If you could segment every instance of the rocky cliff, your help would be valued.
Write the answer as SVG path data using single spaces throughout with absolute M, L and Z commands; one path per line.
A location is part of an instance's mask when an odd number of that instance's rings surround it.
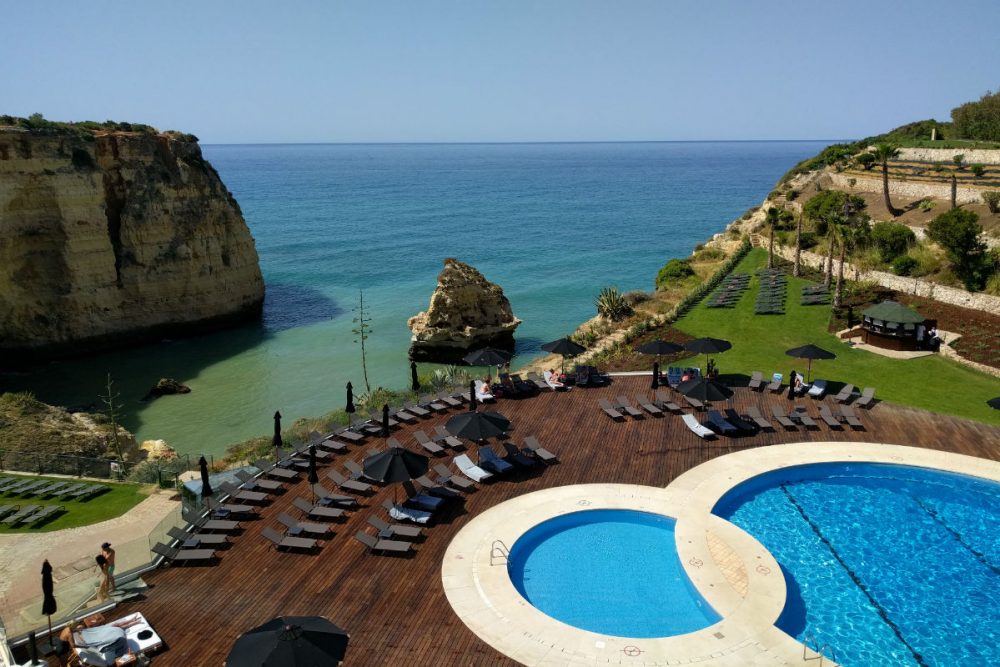
M 437 287 L 432 295 L 428 309 L 409 319 L 408 325 L 413 335 L 410 351 L 411 360 L 445 363 L 458 362 L 469 350 L 489 346 L 512 350 L 514 344 L 513 333 L 521 321 L 513 315 L 510 303 L 499 286 L 488 281 L 476 268 L 449 257 L 444 263 L 444 270 L 439 274 Z
M 0 354 L 9 361 L 16 350 L 18 358 L 105 347 L 118 342 L 194 331 L 259 316 L 263 301 L 264 287 L 255 246 L 238 205 L 193 140 L 154 133 L 103 132 L 43 133 L 0 127 Z

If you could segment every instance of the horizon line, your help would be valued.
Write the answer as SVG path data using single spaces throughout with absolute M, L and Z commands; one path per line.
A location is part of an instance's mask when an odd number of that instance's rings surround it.
M 677 140 L 540 140 L 536 141 L 526 140 L 498 141 L 303 141 L 299 142 L 289 141 L 262 142 L 258 141 L 242 142 L 198 142 L 203 146 L 295 146 L 328 145 L 357 146 L 368 145 L 531 145 L 586 144 L 649 144 L 672 143 L 756 143 L 849 142 L 853 139 L 839 139 L 819 138 L 817 139 L 699 139 Z

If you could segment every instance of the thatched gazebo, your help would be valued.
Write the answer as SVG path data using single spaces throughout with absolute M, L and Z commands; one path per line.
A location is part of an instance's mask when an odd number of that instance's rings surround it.
M 918 328 L 922 334 L 925 327 L 925 318 L 916 312 L 897 302 L 888 300 L 869 308 L 863 312 L 862 331 L 863 341 L 868 344 L 886 349 L 910 351 L 919 349 Z

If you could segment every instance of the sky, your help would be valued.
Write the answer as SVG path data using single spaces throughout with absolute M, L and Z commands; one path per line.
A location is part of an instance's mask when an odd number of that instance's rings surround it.
M 832 2 L 769 0 L 407 0 L 195 1 L 0 0 L 4 26 L 0 47 L 0 113 L 27 116 L 36 111 L 53 120 L 125 120 L 197 134 L 203 143 L 849 139 L 873 135 L 909 121 L 931 118 L 947 120 L 953 107 L 1000 87 L 1000 0 L 839 0 Z

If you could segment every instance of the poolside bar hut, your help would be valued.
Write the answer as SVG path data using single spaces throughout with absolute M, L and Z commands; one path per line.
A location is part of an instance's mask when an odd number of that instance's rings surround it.
M 909 351 L 920 349 L 917 338 L 918 327 L 925 327 L 925 318 L 919 314 L 897 302 L 887 300 L 869 308 L 863 312 L 862 331 L 863 341 L 868 344 L 886 349 Z

